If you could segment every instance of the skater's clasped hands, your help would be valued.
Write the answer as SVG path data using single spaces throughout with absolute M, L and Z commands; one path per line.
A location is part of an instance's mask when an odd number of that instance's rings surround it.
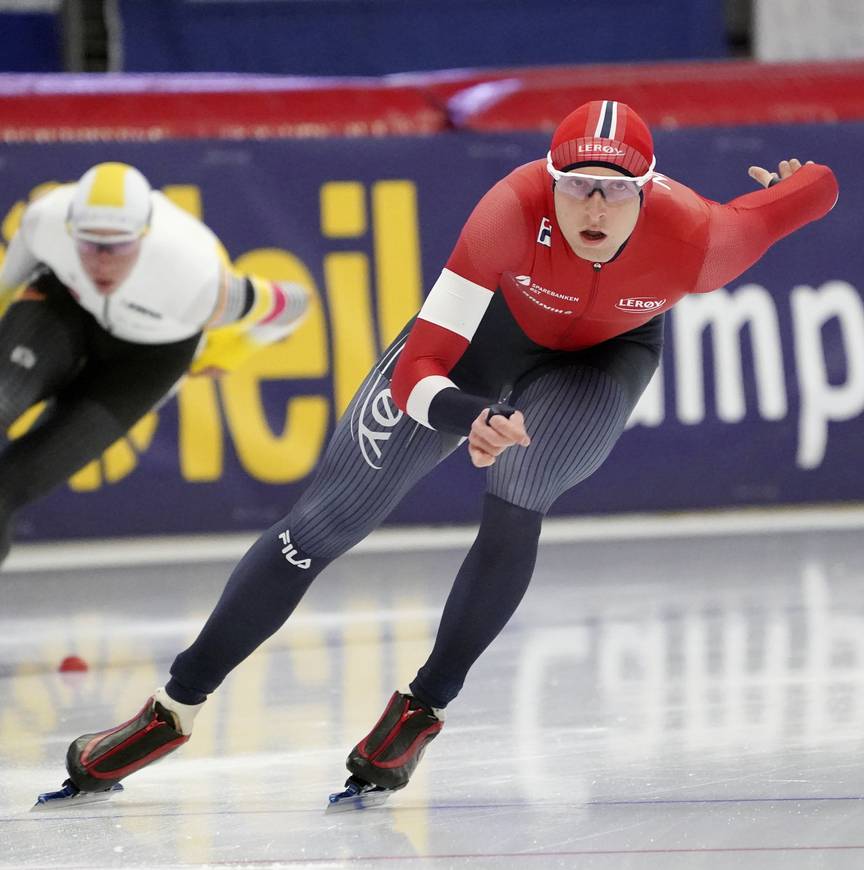
M 802 163 L 796 158 L 792 158 L 788 160 L 784 160 L 779 163 L 777 172 L 772 172 L 762 167 L 756 166 L 751 166 L 748 171 L 748 175 L 764 187 L 768 187 L 772 181 L 781 181 L 792 176 L 796 172 L 801 169 Z M 807 161 L 807 163 L 813 163 L 813 161 Z
M 509 418 L 501 414 L 495 414 L 489 420 L 489 409 L 484 409 L 473 423 L 468 438 L 468 450 L 472 462 L 477 468 L 487 467 L 493 464 L 495 460 L 506 448 L 517 444 L 526 448 L 530 443 L 530 439 L 526 431 L 523 414 L 517 410 Z

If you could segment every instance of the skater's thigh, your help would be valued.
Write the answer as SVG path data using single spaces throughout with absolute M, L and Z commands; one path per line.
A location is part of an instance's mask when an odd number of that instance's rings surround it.
M 305 551 L 320 557 L 334 558 L 358 542 L 379 525 L 414 484 L 432 469 L 458 445 L 460 438 L 423 427 L 396 407 L 391 395 L 389 378 L 377 366 L 365 380 L 337 425 L 315 478 L 289 515 L 289 524 L 294 538 Z
M 529 448 L 511 448 L 505 451 L 490 468 L 487 477 L 487 488 L 490 493 L 520 507 L 545 513 L 559 496 L 592 474 L 605 460 L 620 436 L 633 409 L 657 367 L 660 352 L 630 342 L 621 342 L 619 346 L 607 346 L 602 354 L 595 354 L 549 369 L 518 390 L 512 401 L 524 414 L 531 441 Z
M 87 316 L 71 299 L 64 299 L 65 288 L 51 288 L 50 283 L 58 283 L 53 276 L 45 276 L 25 291 L 23 298 L 12 304 L 0 320 L 0 432 L 5 432 L 12 423 L 32 405 L 51 396 L 74 377 L 82 363 L 86 350 L 83 320 Z
M 158 404 L 186 374 L 199 344 L 200 334 L 169 344 L 148 345 L 122 341 L 105 334 L 99 334 L 94 342 L 96 346 L 79 376 L 62 392 L 64 401 L 83 399 L 98 405 L 113 417 L 122 430 L 126 430 Z

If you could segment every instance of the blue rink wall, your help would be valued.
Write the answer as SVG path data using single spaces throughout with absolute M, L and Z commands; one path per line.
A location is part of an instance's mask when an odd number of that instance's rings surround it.
M 422 138 L 21 145 L 0 145 L 0 214 L 4 244 L 15 229 L 23 204 L 39 184 L 75 180 L 90 164 L 109 159 L 133 163 L 170 196 L 214 228 L 237 266 L 274 278 L 301 280 L 315 291 L 311 319 L 289 341 L 264 353 L 248 369 L 217 382 L 207 378 L 187 379 L 176 396 L 65 486 L 21 514 L 19 540 L 258 529 L 285 514 L 311 477 L 335 420 L 378 353 L 412 314 L 435 279 L 475 201 L 499 178 L 519 164 L 545 154 L 545 135 L 458 134 Z M 552 513 L 565 514 L 848 501 L 864 499 L 864 473 L 860 459 L 864 402 L 864 223 L 857 186 L 864 124 L 657 131 L 658 169 L 721 202 L 754 188 L 746 167 L 794 156 L 831 164 L 840 180 L 841 198 L 830 216 L 776 245 L 756 266 L 724 289 L 680 302 L 668 318 L 664 362 L 616 449 L 600 471 L 557 503 Z M 390 516 L 393 524 L 470 522 L 478 516 L 483 477 L 461 449 L 421 484 Z M 375 446 L 360 430 L 356 448 L 374 459 Z

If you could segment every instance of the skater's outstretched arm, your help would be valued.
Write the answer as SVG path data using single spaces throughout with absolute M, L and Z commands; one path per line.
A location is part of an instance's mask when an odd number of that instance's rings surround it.
M 803 165 L 796 159 L 780 162 L 777 175 L 759 166 L 751 167 L 748 174 L 764 188 L 739 197 L 725 204 L 702 200 L 709 213 L 705 245 L 705 257 L 703 266 L 693 292 L 707 292 L 727 284 L 760 259 L 771 245 L 805 225 L 824 216 L 838 200 L 837 180 L 829 167 L 809 162 Z
M 216 309 L 205 327 L 205 345 L 193 363 L 189 373 L 216 375 L 238 369 L 265 347 L 286 337 L 299 327 L 307 314 L 309 303 L 309 291 L 298 283 L 273 281 L 254 275 L 241 275 L 227 269 Z

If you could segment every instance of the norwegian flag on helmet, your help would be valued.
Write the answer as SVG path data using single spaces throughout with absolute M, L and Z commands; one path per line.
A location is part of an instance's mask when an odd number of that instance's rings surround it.
M 585 163 L 610 163 L 635 176 L 640 176 L 647 172 L 653 159 L 653 142 L 651 134 L 647 126 L 637 113 L 624 103 L 610 100 L 599 100 L 584 104 L 565 117 L 553 134 L 551 145 L 551 155 L 554 168 L 563 170 L 574 164 Z

